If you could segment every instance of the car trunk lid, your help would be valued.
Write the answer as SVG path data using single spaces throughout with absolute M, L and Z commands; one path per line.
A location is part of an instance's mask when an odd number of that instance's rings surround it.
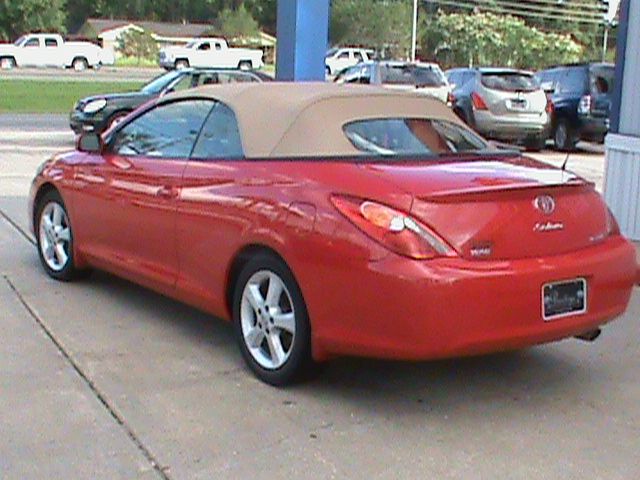
M 474 260 L 502 260 L 555 255 L 587 247 L 602 240 L 608 232 L 608 214 L 600 197 L 591 184 L 570 173 L 531 160 L 494 158 L 469 161 L 448 161 L 431 164 L 369 164 L 369 168 L 413 195 L 412 215 L 437 232 L 463 257 Z

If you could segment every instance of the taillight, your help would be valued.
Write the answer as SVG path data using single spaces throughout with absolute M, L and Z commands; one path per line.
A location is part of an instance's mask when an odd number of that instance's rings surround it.
M 456 99 L 454 94 L 452 93 L 454 92 L 449 92 L 447 96 L 447 103 L 448 105 L 452 105 L 455 103 Z
M 554 106 L 552 101 L 549 97 L 547 100 L 546 108 L 545 109 L 546 113 L 550 115 L 553 114 L 554 110 Z
M 578 107 L 578 113 L 581 114 L 585 115 L 590 113 L 591 112 L 592 104 L 592 99 L 591 95 L 585 95 L 581 97 Z
M 607 206 L 607 234 L 610 236 L 620 235 L 620 227 L 611 210 Z
M 472 91 L 471 98 L 474 110 L 488 110 L 488 107 L 486 103 L 482 97 L 477 93 Z
M 388 249 L 396 253 L 410 258 L 423 260 L 444 256 L 455 256 L 453 249 L 442 239 L 430 229 L 416 220 L 395 209 L 372 201 L 338 195 L 334 195 L 330 198 L 337 210 L 367 235 Z

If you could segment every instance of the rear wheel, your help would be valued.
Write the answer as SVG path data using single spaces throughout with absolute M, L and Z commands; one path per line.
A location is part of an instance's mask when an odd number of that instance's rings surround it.
M 85 58 L 81 57 L 80 57 L 73 59 L 71 67 L 77 72 L 86 70 L 88 67 L 88 62 Z
M 38 252 L 41 263 L 48 275 L 57 280 L 68 281 L 78 277 L 82 272 L 75 267 L 73 256 L 73 233 L 71 223 L 64 203 L 59 193 L 55 190 L 51 190 L 43 195 L 39 202 L 37 207 L 35 221 Z
M 240 70 L 247 71 L 252 69 L 252 62 L 250 61 L 241 61 L 240 63 L 239 61 L 238 67 Z
M 15 60 L 11 57 L 5 57 L 0 59 L 0 69 L 5 70 L 10 70 L 14 68 L 15 68 L 16 64 Z
M 184 69 L 189 68 L 190 65 L 188 60 L 184 59 L 180 59 L 176 60 L 174 65 L 176 70 L 180 70 Z
M 235 290 L 233 304 L 234 326 L 237 340 L 244 359 L 250 368 L 259 379 L 271 385 L 283 386 L 299 380 L 312 370 L 313 364 L 311 356 L 310 326 L 305 303 L 298 285 L 290 270 L 280 259 L 271 255 L 261 254 L 247 262 L 239 275 Z
M 577 142 L 574 131 L 566 120 L 562 119 L 557 122 L 554 132 L 554 145 L 557 150 L 564 151 L 574 151 Z

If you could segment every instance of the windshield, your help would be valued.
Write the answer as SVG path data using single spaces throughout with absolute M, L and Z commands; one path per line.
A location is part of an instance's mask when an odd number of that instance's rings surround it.
M 381 80 L 383 84 L 411 85 L 431 87 L 440 87 L 447 84 L 446 78 L 438 66 L 422 66 L 408 64 L 404 65 L 387 65 L 381 67 Z
M 522 72 L 496 72 L 494 73 L 483 73 L 481 79 L 483 86 L 489 89 L 512 92 L 529 92 L 537 90 L 539 87 L 538 83 L 534 76 L 530 74 Z
M 175 70 L 170 72 L 163 74 L 155 78 L 148 83 L 142 87 L 141 91 L 146 94 L 155 95 L 161 93 L 171 82 L 183 74 L 181 71 Z
M 22 44 L 26 37 L 24 36 L 20 36 L 14 43 L 14 45 L 19 46 Z
M 325 58 L 333 56 L 337 51 L 338 49 L 336 48 L 332 48 L 328 50 L 325 56 Z
M 383 119 L 360 120 L 346 124 L 343 129 L 347 137 L 359 151 L 391 156 L 400 155 L 428 155 L 432 156 L 458 152 L 475 152 L 487 150 L 489 146 L 483 139 L 470 130 L 450 121 L 421 118 L 389 118 Z
M 613 66 L 599 66 L 590 68 L 590 81 L 592 94 L 611 94 L 613 90 L 614 80 L 614 74 L 615 70 Z

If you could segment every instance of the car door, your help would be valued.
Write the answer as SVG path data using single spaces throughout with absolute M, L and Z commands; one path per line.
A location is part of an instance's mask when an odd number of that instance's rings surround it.
M 46 59 L 46 64 L 49 66 L 61 67 L 64 65 L 64 61 L 62 53 L 62 47 L 59 43 L 58 38 L 54 37 L 44 37 L 44 55 Z
M 191 56 L 190 62 L 191 66 L 196 67 L 203 67 L 207 66 L 211 64 L 211 58 L 213 54 L 211 42 L 207 41 L 201 41 L 195 48 Z
M 177 205 L 182 175 L 200 129 L 213 104 L 210 100 L 188 99 L 169 102 L 152 107 L 130 121 L 117 128 L 107 141 L 103 153 L 81 168 L 77 176 L 77 226 L 78 243 L 94 263 L 159 291 L 169 291 L 174 287 L 178 268 L 175 229 Z
M 269 205 L 261 205 L 249 197 L 249 191 L 259 187 L 259 181 L 254 175 L 254 162 L 245 161 L 237 122 L 233 111 L 223 103 L 216 103 L 206 121 L 184 172 L 178 205 L 177 226 L 178 251 L 180 268 L 177 284 L 177 289 L 187 301 L 210 311 L 212 305 L 224 306 L 224 300 L 221 296 L 226 279 L 228 260 L 237 252 L 243 233 L 250 224 L 245 215 L 253 209 L 268 209 Z
M 22 48 L 21 57 L 18 61 L 21 66 L 43 66 L 44 57 L 43 54 L 44 48 L 41 44 L 41 39 L 36 37 L 32 37 L 24 43 Z

